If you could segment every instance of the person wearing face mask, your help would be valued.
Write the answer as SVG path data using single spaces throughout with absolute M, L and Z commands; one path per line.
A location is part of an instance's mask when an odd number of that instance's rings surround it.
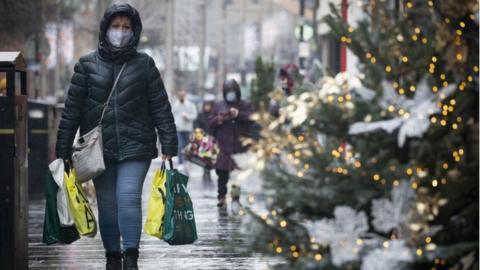
M 97 197 L 100 233 L 106 253 L 106 269 L 138 269 L 139 244 L 142 227 L 141 196 L 143 183 L 152 159 L 158 156 L 156 144 L 158 135 L 161 145 L 162 158 L 165 160 L 177 155 L 178 144 L 175 123 L 167 93 L 158 70 L 152 58 L 146 54 L 137 51 L 142 25 L 138 11 L 128 4 L 112 5 L 106 10 L 100 24 L 99 38 L 97 50 L 82 57 L 76 63 L 65 103 L 65 107 L 59 126 L 56 145 L 56 157 L 65 160 L 71 160 L 73 142 L 78 128 L 81 136 L 99 125 L 104 104 L 107 103 L 102 123 L 103 153 L 106 169 L 102 174 L 93 179 Z M 118 75 L 116 87 L 112 88 Z
M 221 207 L 225 206 L 225 200 L 227 192 L 227 184 L 230 176 L 230 172 L 236 168 L 235 162 L 232 158 L 233 154 L 245 152 L 247 148 L 241 144 L 241 137 L 245 137 L 249 136 L 251 126 L 253 122 L 250 119 L 253 109 L 252 105 L 248 102 L 241 99 L 241 93 L 239 85 L 235 80 L 231 79 L 224 82 L 223 87 L 223 94 L 224 100 L 216 103 L 208 119 L 208 122 L 218 143 L 220 150 L 215 166 L 216 172 L 218 176 L 218 202 L 217 206 Z

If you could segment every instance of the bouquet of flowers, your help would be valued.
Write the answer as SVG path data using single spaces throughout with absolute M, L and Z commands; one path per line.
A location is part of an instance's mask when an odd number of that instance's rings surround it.
M 216 161 L 217 156 L 219 152 L 219 148 L 214 138 L 206 133 L 202 129 L 198 128 L 194 130 L 191 136 L 189 144 L 185 147 L 184 154 L 186 159 L 200 166 L 208 168 L 212 168 Z

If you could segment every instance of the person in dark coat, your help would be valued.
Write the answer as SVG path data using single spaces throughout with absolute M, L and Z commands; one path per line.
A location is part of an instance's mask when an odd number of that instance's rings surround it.
M 213 135 L 212 129 L 210 127 L 208 122 L 208 118 L 212 111 L 213 107 L 215 103 L 215 96 L 211 94 L 206 94 L 204 98 L 203 99 L 202 109 L 200 113 L 198 115 L 196 120 L 194 124 L 195 128 L 199 128 L 203 130 L 206 134 Z
M 208 118 L 212 111 L 215 102 L 215 98 L 216 97 L 211 94 L 206 94 L 203 99 L 202 109 L 200 113 L 199 113 L 195 122 L 194 123 L 195 128 L 197 128 L 202 129 L 205 133 L 209 135 L 213 135 L 212 129 L 210 127 L 208 122 Z M 207 167 L 204 167 L 203 180 L 207 182 L 207 183 L 211 182 L 211 168 Z
M 224 206 L 227 192 L 227 184 L 230 176 L 230 172 L 236 168 L 235 162 L 232 158 L 233 154 L 245 152 L 247 148 L 241 144 L 240 138 L 249 136 L 251 124 L 250 116 L 253 112 L 253 108 L 250 103 L 241 99 L 241 92 L 238 84 L 234 79 L 225 81 L 223 88 L 223 96 L 224 100 L 216 103 L 209 117 L 209 124 L 218 143 L 220 150 L 215 166 L 216 172 L 218 176 L 218 206 Z
M 141 197 L 143 183 L 152 159 L 158 156 L 156 145 L 158 135 L 161 143 L 162 157 L 165 161 L 177 155 L 177 133 L 167 93 L 153 59 L 145 53 L 138 52 L 137 48 L 142 30 L 142 24 L 138 11 L 128 4 L 112 5 L 106 10 L 100 24 L 99 41 L 97 50 L 82 57 L 76 63 L 67 96 L 57 136 L 56 151 L 57 158 L 71 160 L 72 146 L 77 129 L 83 135 L 98 125 L 103 107 L 111 91 L 114 91 L 107 107 L 102 123 L 103 149 L 106 171 L 94 179 L 98 205 L 100 231 L 107 258 L 107 269 L 123 269 L 137 269 L 138 251 L 142 226 Z M 111 89 L 123 63 L 127 64 L 118 81 L 117 88 Z

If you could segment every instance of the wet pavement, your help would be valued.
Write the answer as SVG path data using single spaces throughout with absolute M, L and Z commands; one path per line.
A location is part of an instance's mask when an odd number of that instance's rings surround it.
M 239 229 L 240 217 L 232 214 L 230 209 L 220 209 L 216 207 L 216 180 L 207 185 L 202 179 L 202 169 L 190 163 L 188 169 L 190 176 L 188 187 L 190 195 L 194 204 L 195 217 L 197 224 L 198 239 L 193 245 L 171 246 L 159 239 L 143 234 L 141 239 L 139 265 L 140 269 L 160 269 L 167 267 L 172 270 L 198 270 L 202 269 L 217 270 L 223 269 L 234 270 L 267 269 L 267 261 L 259 257 L 243 255 L 226 249 L 224 244 L 242 245 L 242 240 L 238 233 Z M 41 242 L 44 213 L 44 201 L 38 200 L 30 203 L 29 222 L 29 269 L 104 269 L 105 265 L 104 252 L 99 233 L 94 239 L 84 237 L 70 245 L 55 245 L 47 246 Z M 143 191 L 143 212 L 145 216 L 148 194 L 154 169 L 160 167 L 160 160 L 154 160 L 146 179 Z M 95 201 L 91 204 L 95 207 Z

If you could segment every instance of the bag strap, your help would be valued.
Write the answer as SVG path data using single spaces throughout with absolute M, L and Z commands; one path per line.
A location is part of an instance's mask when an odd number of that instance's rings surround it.
M 126 61 L 122 66 L 114 82 L 114 84 L 106 102 L 104 103 L 102 112 L 101 117 L 99 123 L 101 125 L 105 112 L 110 100 L 113 93 L 114 92 L 117 85 L 119 79 L 127 64 Z
M 161 168 L 162 172 L 164 170 L 166 170 L 166 162 L 164 159 L 161 164 Z M 171 170 L 175 169 L 174 168 L 172 159 L 168 159 L 168 162 Z

